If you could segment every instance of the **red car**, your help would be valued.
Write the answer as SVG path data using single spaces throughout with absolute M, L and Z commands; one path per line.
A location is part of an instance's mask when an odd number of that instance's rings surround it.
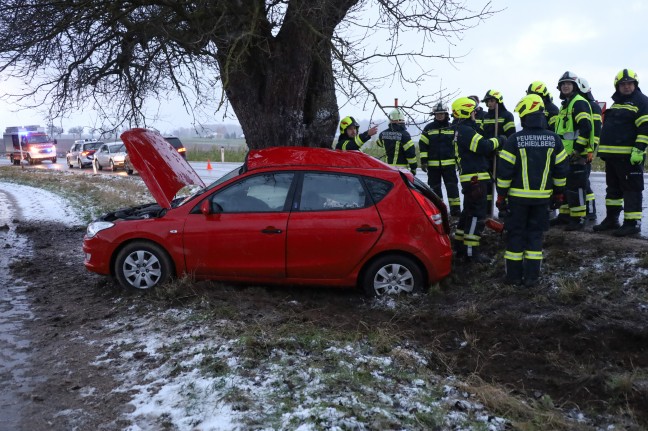
M 187 162 L 157 132 L 134 128 L 121 135 L 132 161 L 158 203 L 114 211 L 89 224 L 83 243 L 86 269 L 97 273 L 114 276 L 124 288 L 151 289 L 177 275 L 190 274 L 193 278 L 249 283 L 354 287 L 361 287 L 371 296 L 420 291 L 450 274 L 452 256 L 447 213 L 444 203 L 425 184 L 408 173 L 401 172 L 366 154 L 317 148 L 281 147 L 250 151 L 243 165 L 206 187 Z M 193 184 L 202 187 L 189 197 L 173 199 L 180 188 Z

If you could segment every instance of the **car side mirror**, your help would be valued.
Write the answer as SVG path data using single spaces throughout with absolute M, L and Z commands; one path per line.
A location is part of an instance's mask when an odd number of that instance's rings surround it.
M 211 203 L 209 199 L 205 199 L 201 204 L 200 206 L 200 210 L 202 214 L 206 216 L 212 214 L 212 212 Z

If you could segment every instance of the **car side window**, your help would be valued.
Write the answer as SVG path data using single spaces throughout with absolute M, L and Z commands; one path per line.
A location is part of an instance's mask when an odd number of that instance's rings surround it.
M 302 188 L 299 207 L 300 211 L 314 211 L 329 210 L 354 209 L 366 207 L 368 203 L 365 191 L 360 177 L 347 175 L 310 172 L 312 173 L 305 173 Z
M 229 186 L 227 188 L 216 193 L 212 197 L 212 206 L 215 212 L 226 213 L 255 212 L 279 212 L 283 211 L 286 201 L 294 177 L 294 173 L 273 173 L 261 174 L 246 178 Z

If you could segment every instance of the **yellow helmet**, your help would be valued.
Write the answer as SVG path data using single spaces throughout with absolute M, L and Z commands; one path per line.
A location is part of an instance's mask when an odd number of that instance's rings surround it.
M 389 114 L 389 119 L 391 122 L 400 123 L 404 123 L 405 121 L 403 113 L 397 108 L 394 108 Z
M 536 94 L 542 97 L 547 97 L 549 94 L 548 90 L 544 82 L 540 81 L 533 81 L 529 86 L 526 92 L 528 94 Z
M 544 110 L 544 104 L 542 98 L 537 94 L 528 94 L 521 99 L 518 103 L 514 110 L 522 118 L 527 115 L 535 112 L 539 112 Z
M 620 82 L 634 82 L 637 86 L 639 83 L 637 74 L 631 69 L 624 69 L 619 71 L 615 77 L 614 83 L 615 89 Z
M 469 97 L 462 97 L 452 102 L 452 113 L 454 117 L 460 119 L 469 118 L 471 113 L 476 109 L 477 103 Z
M 489 99 L 494 99 L 499 103 L 503 103 L 503 97 L 501 93 L 499 91 L 495 90 L 490 90 L 486 92 L 486 94 L 481 102 L 485 102 Z
M 340 132 L 340 134 L 344 134 L 346 130 L 349 126 L 353 126 L 357 128 L 359 127 L 359 123 L 352 117 L 351 116 L 347 116 L 341 120 L 339 128 Z

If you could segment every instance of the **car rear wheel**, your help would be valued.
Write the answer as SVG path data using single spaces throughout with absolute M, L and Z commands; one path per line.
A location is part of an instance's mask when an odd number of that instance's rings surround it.
M 418 264 L 410 258 L 399 255 L 387 255 L 379 258 L 370 264 L 364 273 L 362 284 L 364 290 L 367 295 L 371 297 L 377 297 L 388 295 L 408 294 L 418 292 L 423 290 L 423 277 L 422 272 Z
M 172 276 L 173 266 L 170 258 L 164 250 L 159 246 L 150 242 L 138 241 L 127 245 L 119 252 L 115 261 L 115 275 L 119 283 L 125 288 L 132 288 L 145 290 L 154 288 L 164 283 Z
M 68 158 L 67 160 L 68 168 L 72 169 L 73 168 L 73 164 Z
M 81 160 L 82 159 L 77 159 L 77 164 L 78 162 L 79 169 L 83 169 L 83 164 Z

